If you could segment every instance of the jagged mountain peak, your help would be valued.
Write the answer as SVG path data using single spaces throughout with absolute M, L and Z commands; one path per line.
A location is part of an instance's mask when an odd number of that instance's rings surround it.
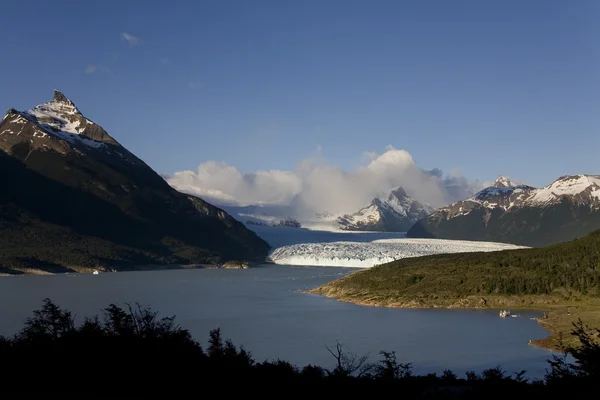
M 408 197 L 407 193 L 406 192 L 403 188 L 404 187 L 399 187 L 396 189 L 391 191 L 391 192 L 389 195 L 388 200 L 392 200 L 393 198 L 402 199 Z
M 493 183 L 493 187 L 498 187 L 503 188 L 501 187 L 508 188 L 513 187 L 515 186 L 512 181 L 508 178 L 500 175 L 496 180 L 494 184 Z
M 341 229 L 359 231 L 380 231 L 405 232 L 413 223 L 429 214 L 433 211 L 429 205 L 423 204 L 409 196 L 402 187 L 398 187 L 390 192 L 386 195 L 381 194 L 375 197 L 367 207 L 362 208 L 353 214 L 344 215 L 338 218 L 337 221 Z
M 75 104 L 69 99 L 60 91 L 56 89 L 54 91 L 53 101 L 55 102 L 64 103 L 72 106 L 75 107 Z
M 27 142 L 27 147 L 36 148 L 54 149 L 64 154 L 70 148 L 76 148 L 80 150 L 97 149 L 105 149 L 106 144 L 122 146 L 101 127 L 83 115 L 71 100 L 66 97 L 62 92 L 55 90 L 52 100 L 38 105 L 27 111 L 18 111 L 12 108 L 8 110 L 2 121 L 0 129 L 0 148 L 10 152 L 16 146 Z
M 61 92 L 55 89 L 52 100 L 38 105 L 36 106 L 28 112 L 37 118 L 47 121 L 51 119 L 67 121 L 71 122 L 76 120 L 83 119 L 92 123 L 92 122 L 83 117 L 82 113 L 79 110 L 74 103 Z M 81 131 L 85 127 L 79 127 Z M 58 121 L 50 121 L 54 123 Z M 78 132 L 70 132 L 73 133 L 80 133 Z

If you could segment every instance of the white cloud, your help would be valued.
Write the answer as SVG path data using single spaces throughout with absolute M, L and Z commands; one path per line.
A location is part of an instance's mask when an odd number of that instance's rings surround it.
M 196 171 L 187 171 L 177 172 L 167 181 L 182 191 L 203 197 L 222 200 L 221 204 L 284 204 L 289 203 L 292 199 L 301 189 L 301 181 L 293 172 L 276 170 L 260 171 L 249 174 L 243 174 L 236 168 L 228 164 L 210 161 L 200 165 Z
M 295 171 L 270 170 L 244 174 L 232 165 L 211 161 L 201 164 L 196 171 L 184 171 L 176 173 L 166 179 L 173 187 L 181 191 L 202 197 L 208 201 L 220 205 L 289 205 L 293 207 L 298 216 L 312 215 L 316 212 L 348 213 L 365 206 L 377 195 L 385 194 L 401 185 L 408 194 L 421 201 L 437 207 L 465 198 L 483 187 L 478 181 L 472 182 L 461 176 L 444 175 L 440 169 L 427 171 L 418 167 L 409 152 L 389 146 L 382 154 L 370 154 L 370 161 L 353 171 L 345 171 L 338 166 L 329 163 L 318 154 L 300 162 Z
M 371 151 L 365 151 L 364 153 L 363 151 L 361 158 L 365 161 L 369 161 L 374 159 L 379 155 L 375 152 Z
M 95 72 L 97 68 L 96 67 L 95 65 L 90 64 L 86 66 L 85 71 L 86 74 L 90 74 Z
M 122 32 L 120 36 L 122 40 L 126 41 L 131 46 L 136 46 L 142 43 L 141 39 L 140 39 L 137 37 L 126 32 Z

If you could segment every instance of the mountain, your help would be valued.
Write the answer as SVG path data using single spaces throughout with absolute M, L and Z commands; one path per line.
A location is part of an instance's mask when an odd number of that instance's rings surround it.
M 9 109 L 0 124 L 0 187 L 4 189 L 0 193 L 0 269 L 9 273 L 29 268 L 57 271 L 77 270 L 82 267 L 105 267 L 115 269 L 131 269 L 142 264 L 211 264 L 233 259 L 262 259 L 268 251 L 268 245 L 254 233 L 223 211 L 196 197 L 177 192 L 146 164 L 122 146 L 100 126 L 83 115 L 75 105 L 60 92 L 55 91 L 53 100 L 25 112 Z
M 367 207 L 362 208 L 353 214 L 347 214 L 337 218 L 337 221 L 341 229 L 355 231 L 376 231 L 399 232 L 405 232 L 417 221 L 427 216 L 433 211 L 430 206 L 421 203 L 409 196 L 401 186 L 391 192 L 387 197 L 382 198 L 378 197 L 374 198 Z
M 484 189 L 467 199 L 441 208 L 418 222 L 407 232 L 407 236 L 417 238 L 430 237 L 452 239 L 495 241 L 535 247 L 544 246 L 584 236 L 600 227 L 600 176 L 590 175 L 562 176 L 547 186 L 538 189 L 525 185 L 515 185 L 506 178 L 500 176 L 493 186 Z

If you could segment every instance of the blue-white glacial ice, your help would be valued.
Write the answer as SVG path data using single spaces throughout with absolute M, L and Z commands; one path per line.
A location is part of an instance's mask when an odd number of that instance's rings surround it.
M 423 256 L 431 254 L 492 251 L 522 248 L 514 245 L 498 243 L 433 239 L 384 239 L 367 242 L 360 242 L 344 241 L 324 243 L 313 243 L 297 244 L 275 248 L 270 255 L 270 260 L 276 264 L 293 265 L 333 266 L 366 268 L 403 258 Z

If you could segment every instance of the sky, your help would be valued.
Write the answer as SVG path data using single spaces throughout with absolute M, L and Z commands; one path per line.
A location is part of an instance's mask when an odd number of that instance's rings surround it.
M 600 2 L 593 0 L 419 1 L 291 0 L 137 1 L 104 2 L 3 0 L 0 29 L 3 53 L 0 69 L 0 107 L 26 109 L 50 99 L 55 88 L 64 92 L 87 117 L 99 123 L 115 138 L 160 173 L 170 176 L 186 170 L 197 175 L 211 166 L 234 171 L 244 177 L 274 171 L 299 175 L 307 160 L 318 161 L 345 174 L 355 174 L 391 150 L 407 152 L 415 165 L 424 170 L 440 169 L 445 177 L 465 177 L 471 182 L 491 182 L 500 174 L 540 187 L 563 175 L 600 172 L 597 153 L 600 146 Z

